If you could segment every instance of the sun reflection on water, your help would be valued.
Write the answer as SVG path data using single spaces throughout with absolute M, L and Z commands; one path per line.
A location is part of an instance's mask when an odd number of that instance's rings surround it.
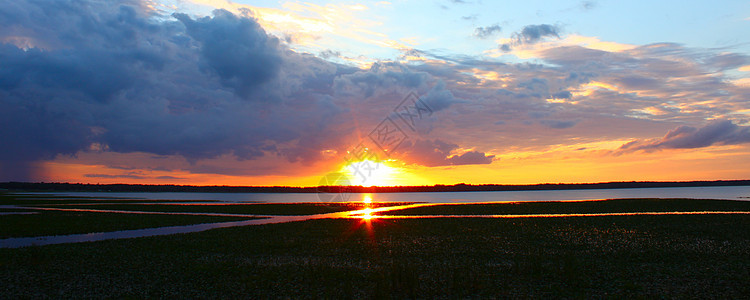
M 372 211 L 374 211 L 370 208 L 368 207 L 362 210 L 363 213 L 362 218 L 366 220 L 370 220 L 373 216 L 372 215 Z

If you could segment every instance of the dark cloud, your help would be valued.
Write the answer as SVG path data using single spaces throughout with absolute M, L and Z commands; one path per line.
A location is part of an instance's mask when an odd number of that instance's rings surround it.
M 321 51 L 319 55 L 320 57 L 325 59 L 341 57 L 341 53 L 338 51 L 334 51 L 330 49 L 326 49 L 328 50 Z
M 334 88 L 337 94 L 344 95 L 363 95 L 367 98 L 371 97 L 377 94 L 389 93 L 394 91 L 394 89 L 417 90 L 425 89 L 431 82 L 432 78 L 428 73 L 412 71 L 408 66 L 396 63 L 376 63 L 368 70 L 362 70 L 349 74 L 338 76 L 334 81 Z
M 620 147 L 620 151 L 656 150 L 659 149 L 681 149 L 700 148 L 715 145 L 729 145 L 745 143 L 750 143 L 750 127 L 735 125 L 731 120 L 715 120 L 704 126 L 699 128 L 684 125 L 671 130 L 663 137 L 657 140 L 637 140 L 627 143 Z
M 249 96 L 256 86 L 267 82 L 277 75 L 281 66 L 281 51 L 278 39 L 268 35 L 256 21 L 249 18 L 236 16 L 226 10 L 215 10 L 213 17 L 205 17 L 195 20 L 184 14 L 177 13 L 172 15 L 185 25 L 187 36 L 191 36 L 200 49 L 202 61 L 210 71 L 216 73 L 224 84 L 232 88 L 243 96 Z
M 119 174 L 84 174 L 83 177 L 90 178 L 113 179 L 148 179 L 171 180 L 184 180 L 185 178 L 173 176 L 166 175 L 162 176 L 150 177 L 152 176 L 146 176 L 138 173 L 130 172 L 131 173 Z
M 511 42 L 499 46 L 499 49 L 506 52 L 510 51 L 514 47 L 527 44 L 534 44 L 547 37 L 554 37 L 559 38 L 560 30 L 557 26 L 546 24 L 541 24 L 537 25 L 530 25 L 526 26 L 519 32 L 515 32 L 511 37 Z
M 461 144 L 483 149 L 538 147 L 569 142 L 572 136 L 586 140 L 620 139 L 667 131 L 672 122 L 700 122 L 748 109 L 747 88 L 734 84 L 734 70 L 750 63 L 746 54 L 731 53 L 731 49 L 695 49 L 672 43 L 651 44 L 614 51 L 597 50 L 581 46 L 554 47 L 538 51 L 539 57 L 521 63 L 429 50 L 409 49 L 402 54 L 430 59 L 405 63 L 380 61 L 365 69 L 328 62 L 340 54 L 332 50 L 315 55 L 295 52 L 264 31 L 253 18 L 220 10 L 208 17 L 197 18 L 181 14 L 163 15 L 138 1 L 59 0 L 0 1 L 0 173 L 0 180 L 33 180 L 38 162 L 77 154 L 81 163 L 89 163 L 87 152 L 100 151 L 131 157 L 139 155 L 169 158 L 137 164 L 125 158 L 106 163 L 109 168 L 141 169 L 246 175 L 292 174 L 291 167 L 321 160 L 322 152 L 341 153 L 390 113 L 408 91 L 415 91 L 435 112 L 410 139 L 424 133 L 422 146 L 430 156 L 413 155 L 427 165 L 447 165 L 473 162 L 489 163 L 493 158 L 480 152 L 448 157 Z M 506 50 L 559 37 L 562 30 L 554 25 L 540 24 L 526 27 L 510 35 L 512 41 L 500 47 Z M 661 140 L 639 140 L 622 149 L 659 149 L 702 144 L 688 138 L 708 129 L 685 127 Z M 735 132 L 717 140 L 713 144 L 738 143 L 747 132 L 744 127 L 723 123 L 724 131 Z M 570 131 L 541 130 L 538 125 Z M 549 98 L 571 100 L 548 104 Z M 234 159 L 246 161 L 233 167 Z M 276 162 L 286 163 L 283 171 Z
M 563 91 L 559 92 L 552 94 L 553 99 L 569 99 L 572 97 L 572 93 L 568 91 Z
M 524 43 L 534 43 L 545 37 L 551 36 L 559 38 L 559 28 L 555 26 L 547 24 L 541 24 L 539 25 L 529 25 L 524 27 L 520 33 L 516 36 L 517 40 L 521 41 Z
M 356 69 L 327 62 L 310 55 L 294 53 L 280 44 L 276 38 L 267 34 L 254 19 L 217 9 L 211 17 L 195 19 L 183 14 L 175 14 L 173 19 L 159 15 L 138 1 L 47 1 L 25 0 L 0 3 L 0 58 L 0 141 L 0 177 L 7 179 L 33 180 L 35 161 L 52 159 L 58 155 L 72 155 L 96 145 L 113 152 L 144 152 L 159 155 L 180 155 L 191 161 L 231 154 L 240 159 L 252 159 L 271 153 L 283 154 L 291 160 L 315 160 L 321 148 L 335 147 L 331 124 L 338 121 L 335 116 L 345 111 L 332 99 L 334 78 L 351 73 Z M 283 150 L 276 146 L 282 143 L 286 145 Z
M 572 120 L 540 120 L 539 123 L 547 127 L 555 129 L 565 129 L 570 128 L 574 126 L 578 123 L 578 121 Z
M 428 93 L 420 98 L 435 112 L 440 111 L 446 109 L 452 105 L 458 103 L 464 103 L 465 101 L 460 100 L 455 97 L 451 91 L 447 89 L 443 81 L 439 81 Z
M 165 175 L 163 176 L 159 176 L 155 177 L 155 179 L 168 180 L 183 180 L 187 178 L 178 177 L 174 176 Z
M 357 106 L 381 95 L 405 95 L 407 91 L 417 91 L 436 113 L 460 101 L 444 83 L 433 75 L 413 67 L 393 62 L 377 63 L 367 70 L 328 62 L 313 55 L 294 52 L 265 31 L 249 14 L 236 15 L 225 10 L 215 10 L 212 16 L 196 18 L 183 14 L 161 15 L 139 1 L 122 0 L 105 2 L 88 0 L 64 0 L 59 1 L 23 0 L 0 3 L 0 55 L 0 141 L 0 180 L 34 180 L 37 162 L 94 150 L 121 153 L 135 153 L 182 158 L 190 165 L 182 165 L 180 169 L 201 172 L 199 161 L 227 156 L 242 160 L 252 160 L 269 156 L 305 164 L 321 160 L 323 150 L 346 151 L 346 137 L 355 131 L 349 109 L 367 110 Z M 174 168 L 166 161 L 162 167 L 151 165 L 150 169 Z M 430 129 L 435 120 L 425 120 L 424 125 Z M 282 170 L 264 169 L 266 175 Z M 123 162 L 113 162 L 113 167 L 123 167 Z
M 458 149 L 458 145 L 446 142 L 437 139 L 435 140 L 417 140 L 406 145 L 404 150 L 409 162 L 429 167 L 440 166 L 480 164 L 490 164 L 495 156 L 476 151 L 472 151 L 466 152 L 460 155 L 455 155 L 451 156 L 451 151 Z
M 82 176 L 89 178 L 95 178 L 116 179 L 121 179 L 119 178 L 128 179 L 143 179 L 147 177 L 145 177 L 140 175 L 128 174 L 117 175 L 103 174 L 85 174 Z
M 480 27 L 476 28 L 474 32 L 474 36 L 478 38 L 483 39 L 490 37 L 497 33 L 501 32 L 502 28 L 498 25 L 496 24 L 491 26 L 485 27 Z

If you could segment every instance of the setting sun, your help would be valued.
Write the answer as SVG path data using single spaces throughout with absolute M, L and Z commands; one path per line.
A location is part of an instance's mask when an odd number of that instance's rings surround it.
M 372 203 L 372 195 L 370 194 L 364 194 L 363 197 L 363 203 L 369 204 Z
M 348 173 L 351 177 L 351 181 L 353 185 L 370 186 L 390 186 L 399 185 L 398 180 L 399 176 L 402 172 L 399 168 L 390 166 L 385 162 L 379 162 L 368 160 L 362 160 L 364 161 L 352 162 L 343 167 L 342 171 Z

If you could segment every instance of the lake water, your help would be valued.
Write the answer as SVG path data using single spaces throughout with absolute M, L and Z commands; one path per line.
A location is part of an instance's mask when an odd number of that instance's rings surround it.
M 467 203 L 478 202 L 585 200 L 623 198 L 690 198 L 713 199 L 750 200 L 750 186 L 735 186 L 731 187 L 646 188 L 636 189 L 606 189 L 584 190 L 479 192 L 408 193 L 348 194 L 347 201 L 361 201 L 367 199 L 372 201 L 387 202 Z M 307 216 L 264 216 L 266 218 L 241 221 L 162 227 L 99 233 L 77 234 L 57 236 L 27 237 L 0 239 L 0 248 L 13 248 L 44 245 L 99 241 L 104 240 L 143 237 L 196 232 L 219 228 L 289 222 L 323 218 L 339 218 L 358 213 L 365 214 L 364 210 L 357 212 L 346 212 Z M 302 202 L 321 202 L 321 194 L 281 193 L 276 194 L 270 193 L 123 193 L 101 192 L 80 192 L 78 193 L 35 193 L 41 196 L 48 195 L 63 195 L 73 197 L 95 197 L 106 198 L 115 197 L 144 199 L 144 201 L 163 200 L 216 200 L 226 202 L 297 203 Z M 684 212 L 663 212 L 658 214 L 684 214 Z M 747 214 L 747 212 L 719 212 L 729 214 Z M 382 216 L 386 217 L 426 217 L 424 216 Z M 509 217 L 507 216 L 481 216 L 485 217 Z M 430 217 L 451 217 L 449 216 L 426 216 Z M 691 214 L 706 212 L 687 212 Z M 646 212 L 637 214 L 655 214 Z M 322 194 L 322 199 L 329 199 Z M 431 205 L 429 204 L 412 204 L 416 205 Z M 470 216 L 453 216 L 457 217 L 472 217 Z M 390 208 L 377 208 L 377 210 Z
M 607 189 L 522 191 L 457 192 L 407 193 L 379 193 L 367 194 L 353 193 L 344 195 L 343 200 L 350 201 L 362 201 L 365 197 L 369 197 L 376 202 L 413 202 L 446 203 L 493 202 L 526 201 L 592 200 L 597 199 L 630 198 L 682 198 L 743 200 L 750 201 L 750 186 L 730 186 L 726 187 L 683 187 L 661 188 Z M 116 192 L 57 192 L 53 193 L 36 193 L 43 195 L 60 195 L 76 197 L 111 197 L 134 198 L 149 200 L 211 200 L 227 202 L 291 203 L 318 202 L 326 202 L 330 198 L 330 194 L 302 193 L 158 193 L 132 192 L 124 193 Z

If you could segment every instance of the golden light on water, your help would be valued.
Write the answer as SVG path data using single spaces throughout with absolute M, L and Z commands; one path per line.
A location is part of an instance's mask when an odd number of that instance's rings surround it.
M 368 207 L 361 211 L 363 212 L 362 218 L 366 220 L 370 220 L 372 218 L 372 214 L 371 216 L 373 210 L 372 209 Z
M 363 203 L 369 204 L 372 203 L 373 197 L 372 199 L 372 194 L 371 194 L 368 193 L 363 195 Z

